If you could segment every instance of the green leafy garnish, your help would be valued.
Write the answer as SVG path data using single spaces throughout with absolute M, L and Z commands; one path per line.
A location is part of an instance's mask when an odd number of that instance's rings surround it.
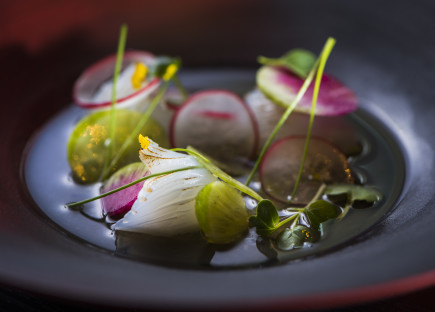
M 345 184 L 336 184 L 334 185 L 330 185 L 325 188 L 325 194 L 333 201 L 344 201 L 344 206 L 343 211 L 340 217 L 341 218 L 345 216 L 351 207 L 353 207 L 358 204 L 363 203 L 366 205 L 371 205 L 378 201 L 382 200 L 382 193 L 373 187 L 357 185 Z
M 269 58 L 262 56 L 258 56 L 258 62 L 264 65 L 285 67 L 298 76 L 303 79 L 305 79 L 310 71 L 314 66 L 316 62 L 316 56 L 310 51 L 303 49 L 292 49 L 280 58 Z
M 320 229 L 320 224 L 330 219 L 333 219 L 339 216 L 340 212 L 336 206 L 330 202 L 323 200 L 314 200 L 304 208 L 290 208 L 286 210 L 292 214 L 290 216 L 280 220 L 277 210 L 271 201 L 267 200 L 262 200 L 257 207 L 257 214 L 250 217 L 250 224 L 255 227 L 258 234 L 265 236 L 270 236 L 282 226 L 291 221 L 293 221 L 293 227 L 296 226 L 297 222 L 302 218 L 306 219 L 310 224 L 310 229 L 317 231 Z
M 269 236 L 276 230 L 279 223 L 279 216 L 277 210 L 273 204 L 270 200 L 264 199 L 258 203 L 257 208 L 257 213 L 255 216 L 251 216 L 249 220 L 251 226 L 257 227 L 256 228 L 258 235 Z
M 372 203 L 376 202 L 382 198 L 382 194 L 376 189 L 372 187 L 366 186 L 346 184 L 336 184 L 334 185 L 330 185 L 325 188 L 325 194 L 330 196 L 346 194 L 349 199 L 349 202 L 353 203 L 355 201 L 366 201 Z
M 303 225 L 298 225 L 293 228 L 286 229 L 277 236 L 276 243 L 276 248 L 287 251 L 292 250 L 296 248 L 303 248 L 305 243 L 312 243 L 316 241 L 319 237 L 319 233 L 311 228 Z

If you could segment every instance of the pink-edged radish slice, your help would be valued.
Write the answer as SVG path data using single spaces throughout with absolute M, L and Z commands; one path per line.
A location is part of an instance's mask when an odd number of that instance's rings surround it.
M 113 76 L 116 59 L 116 55 L 110 55 L 87 68 L 76 81 L 73 90 L 73 97 L 76 104 L 84 108 L 92 109 L 96 108 L 100 109 L 109 107 L 111 103 L 112 83 Z M 144 101 L 160 84 L 160 78 L 153 78 L 143 83 L 139 89 L 134 89 L 131 82 L 131 78 L 135 69 L 136 63 L 143 63 L 149 68 L 155 61 L 155 56 L 148 52 L 142 51 L 129 51 L 124 54 L 121 73 L 118 79 L 117 88 L 117 108 L 123 108 L 133 106 Z
M 139 192 L 142 188 L 144 182 L 140 182 L 125 189 L 102 198 L 102 206 L 104 214 L 114 218 L 119 218 L 129 211 L 136 200 Z M 136 162 L 123 167 L 110 177 L 104 184 L 101 190 L 101 193 L 105 193 L 139 179 L 150 174 L 146 166 L 140 162 Z
M 302 85 L 304 80 L 296 76 L 286 69 L 281 67 L 263 66 L 258 70 L 256 78 L 258 88 L 269 98 L 277 104 L 287 107 L 292 102 Z M 330 116 L 347 114 L 357 109 L 358 101 L 353 91 L 348 88 L 338 81 L 325 73 L 322 78 L 316 109 L 316 115 Z M 297 111 L 305 113 L 310 113 L 312 102 L 312 98 L 314 83 L 311 84 L 307 91 L 295 109 Z
M 362 150 L 362 141 L 360 136 L 355 128 L 346 116 L 316 116 L 312 130 L 312 135 L 316 137 L 324 139 L 332 143 L 347 156 L 360 154 Z M 247 104 L 251 109 L 257 120 L 260 134 L 259 143 L 261 148 L 285 111 L 284 107 L 277 105 L 270 100 L 258 89 L 254 89 L 246 94 L 244 98 Z M 293 112 L 276 135 L 275 141 L 287 136 L 302 136 L 306 135 L 310 118 L 308 114 Z
M 246 158 L 251 158 L 255 156 L 258 144 L 258 128 L 253 114 L 244 101 L 240 99 L 237 95 L 231 92 L 222 90 L 209 90 L 194 94 L 188 99 L 176 113 L 171 121 L 170 132 L 171 144 L 175 147 L 185 147 L 190 145 L 194 147 L 215 159 L 223 161 L 231 161 L 235 159 Z
M 298 175 L 299 169 L 303 154 L 306 137 L 298 136 L 284 138 L 274 143 L 267 152 L 260 166 L 260 179 L 264 192 L 272 198 L 281 202 L 287 202 L 291 200 L 294 203 L 308 203 L 313 197 L 322 183 L 328 184 L 333 183 L 353 183 L 354 179 L 345 156 L 333 145 L 322 139 L 312 137 L 310 143 L 302 177 L 295 198 L 290 198 Z

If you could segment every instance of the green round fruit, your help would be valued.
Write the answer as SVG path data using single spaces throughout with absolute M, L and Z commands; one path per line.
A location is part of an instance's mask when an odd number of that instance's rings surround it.
M 90 183 L 97 182 L 101 177 L 107 151 L 106 143 L 109 138 L 110 128 L 110 110 L 105 110 L 92 113 L 84 117 L 75 127 L 69 139 L 67 149 L 67 155 L 69 164 L 72 170 L 72 175 L 75 181 L 79 183 Z M 117 109 L 115 117 L 116 121 L 115 126 L 115 133 L 113 145 L 114 155 L 120 149 L 124 141 L 130 136 L 143 114 L 138 112 L 124 109 Z M 169 146 L 168 138 L 163 128 L 154 120 L 150 118 L 142 129 L 135 136 L 137 137 L 140 133 L 153 139 L 161 146 Z M 137 142 L 137 140 L 133 140 L 117 163 L 106 176 L 109 176 L 118 169 L 130 163 L 138 161 L 138 151 L 140 147 Z
M 248 219 L 249 217 L 245 202 L 240 192 L 231 186 L 224 182 L 216 181 L 205 186 L 198 194 L 196 198 L 195 209 L 197 220 L 205 237 L 210 243 L 221 244 L 226 244 L 231 243 L 241 238 L 248 229 Z

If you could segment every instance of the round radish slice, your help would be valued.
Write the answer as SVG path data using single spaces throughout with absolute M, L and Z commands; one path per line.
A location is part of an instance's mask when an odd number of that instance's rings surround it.
M 258 138 L 258 131 L 256 123 L 252 113 L 245 103 L 235 94 L 227 91 L 219 90 L 210 90 L 197 93 L 190 97 L 175 114 L 172 120 L 170 130 L 170 136 L 172 145 L 178 147 L 185 147 L 190 145 L 205 153 L 215 159 L 223 161 L 231 161 L 238 158 L 250 158 L 254 156 L 257 150 Z
M 307 203 L 313 198 L 321 184 L 340 183 L 353 183 L 353 178 L 345 156 L 335 147 L 327 141 L 316 138 L 311 138 L 307 156 L 301 180 L 295 198 L 290 198 L 295 184 L 303 154 L 306 137 L 297 137 L 286 137 L 274 143 L 267 152 L 260 167 L 260 178 L 263 190 L 267 194 L 274 199 L 282 202 Z
M 262 92 L 269 98 L 278 104 L 287 107 L 295 97 L 302 85 L 304 80 L 296 76 L 286 69 L 280 67 L 262 66 L 257 73 L 257 85 Z M 354 93 L 348 88 L 327 74 L 322 77 L 316 109 L 316 115 L 323 115 L 327 116 L 347 114 L 357 109 L 358 101 Z M 305 113 L 310 113 L 312 102 L 312 98 L 314 83 L 312 83 L 303 97 L 295 109 L 297 111 Z
M 142 188 L 144 182 L 140 182 L 123 190 L 102 198 L 102 207 L 105 214 L 115 218 L 119 218 L 129 211 L 136 200 L 139 192 Z M 149 172 L 144 164 L 140 162 L 136 162 L 123 167 L 110 177 L 104 184 L 101 190 L 101 193 L 105 193 L 139 179 L 149 174 Z
M 73 97 L 76 104 L 85 108 L 105 108 L 111 105 L 112 81 L 116 59 L 116 55 L 112 55 L 103 59 L 92 65 L 82 73 L 75 83 L 73 93 Z M 142 51 L 129 51 L 124 54 L 121 71 L 117 85 L 117 107 L 123 108 L 137 105 L 146 99 L 158 86 L 160 82 L 160 78 L 153 78 L 142 83 L 138 90 L 132 87 L 131 78 L 133 74 L 137 63 L 144 63 L 148 68 L 152 65 L 156 58 L 150 53 Z
M 316 116 L 313 126 L 312 131 L 313 136 L 327 140 L 336 146 L 347 156 L 361 154 L 362 148 L 361 137 L 346 116 Z M 285 111 L 284 107 L 277 105 L 266 97 L 260 90 L 255 89 L 245 94 L 245 100 L 257 119 L 259 130 L 259 146 L 262 147 L 282 115 Z M 289 117 L 275 137 L 276 140 L 289 136 L 302 136 L 306 135 L 310 118 L 308 114 L 293 112 Z

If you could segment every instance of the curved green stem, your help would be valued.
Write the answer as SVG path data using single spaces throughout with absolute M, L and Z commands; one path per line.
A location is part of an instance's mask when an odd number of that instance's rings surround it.
M 195 157 L 198 162 L 206 168 L 214 175 L 223 181 L 229 184 L 243 193 L 259 201 L 264 200 L 261 196 L 249 187 L 240 182 L 229 175 L 216 166 L 209 160 L 203 155 L 192 147 L 189 146 L 187 149 L 179 148 L 172 149 L 172 150 L 185 152 Z
M 312 102 L 309 124 L 306 137 L 303 155 L 295 185 L 290 198 L 294 198 L 300 183 L 308 151 L 311 135 L 315 114 L 316 105 L 322 77 L 326 62 L 334 46 L 336 41 L 332 38 L 328 38 L 320 56 L 320 61 L 317 70 L 316 78 L 314 87 L 313 91 Z
M 126 24 L 122 24 L 120 31 L 120 34 L 118 44 L 116 59 L 113 77 L 112 88 L 111 103 L 110 116 L 109 133 L 109 137 L 108 144 L 106 149 L 103 168 L 102 173 L 100 179 L 104 179 L 106 169 L 109 163 L 110 159 L 114 153 L 114 143 L 116 120 L 116 110 L 115 106 L 117 99 L 117 93 L 116 89 L 119 75 L 121 71 L 122 63 L 126 42 L 128 27 Z
M 161 176 L 181 171 L 185 171 L 186 170 L 202 168 L 202 166 L 188 166 L 190 167 L 186 167 L 172 170 L 149 175 L 129 183 L 117 188 L 105 193 L 99 195 L 82 201 L 66 204 L 67 207 L 71 207 L 78 206 L 100 199 L 107 196 L 125 189 L 134 185 L 141 182 L 154 177 Z

